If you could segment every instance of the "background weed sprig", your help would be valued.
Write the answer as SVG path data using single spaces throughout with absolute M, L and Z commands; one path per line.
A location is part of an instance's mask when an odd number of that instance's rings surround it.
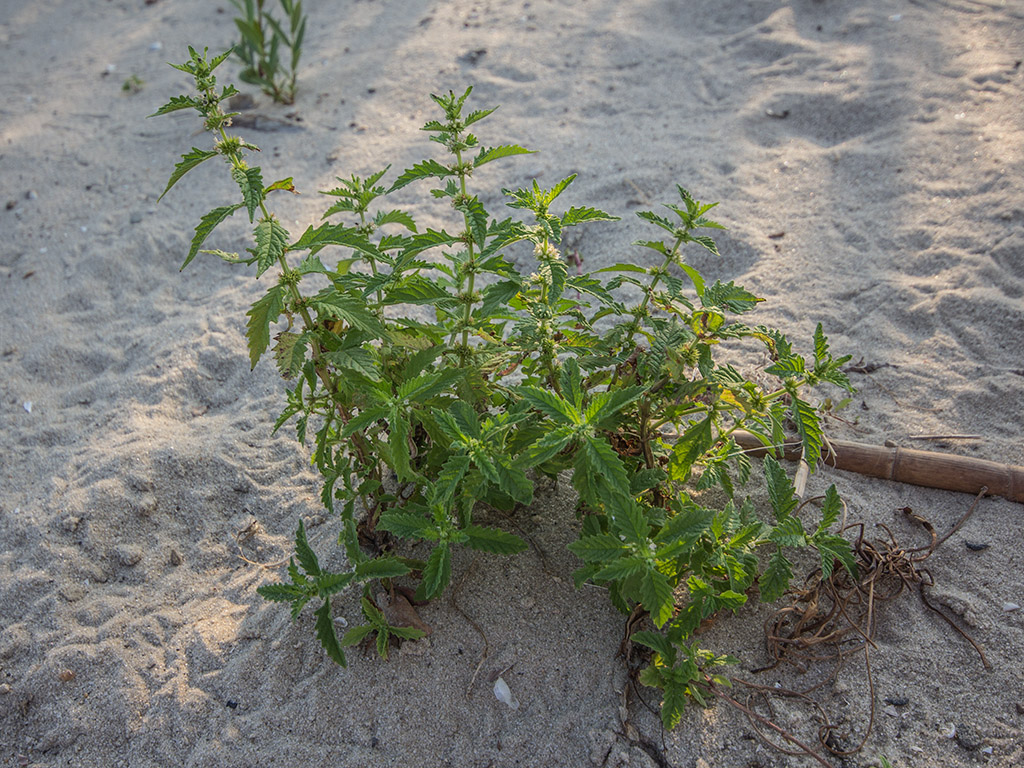
M 292 104 L 295 100 L 298 67 L 307 19 L 303 13 L 301 0 L 279 0 L 285 22 L 278 20 L 265 7 L 265 0 L 230 0 L 241 15 L 234 20 L 242 39 L 232 50 L 244 66 L 240 76 L 241 81 L 257 86 L 276 101 L 285 104 Z

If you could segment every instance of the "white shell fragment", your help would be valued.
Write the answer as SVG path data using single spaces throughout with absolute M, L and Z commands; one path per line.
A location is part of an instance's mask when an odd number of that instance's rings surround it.
M 23 406 L 24 410 L 28 413 L 31 413 L 33 405 L 32 401 L 24 401 Z
M 519 707 L 519 702 L 512 693 L 509 687 L 503 678 L 499 677 L 494 684 L 494 692 L 497 699 L 516 711 Z
M 1002 608 L 1003 612 L 1009 612 L 1016 611 L 1020 609 L 1020 605 L 1016 603 L 1012 602 L 1004 602 Z

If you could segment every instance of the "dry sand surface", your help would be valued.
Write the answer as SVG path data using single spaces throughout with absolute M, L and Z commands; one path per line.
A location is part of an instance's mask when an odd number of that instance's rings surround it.
M 208 146 L 193 113 L 144 119 L 190 83 L 165 63 L 185 59 L 187 43 L 220 51 L 233 42 L 232 8 L 226 0 L 6 0 L 0 4 L 0 464 L 0 765 L 102 768 L 289 766 L 659 766 L 811 766 L 760 744 L 745 716 L 725 705 L 691 710 L 669 734 L 632 691 L 620 710 L 627 674 L 617 654 L 624 623 L 598 588 L 572 589 L 573 500 L 563 481 L 517 515 L 545 555 L 456 557 L 457 604 L 485 632 L 490 652 L 474 679 L 485 643 L 447 597 L 421 610 L 435 634 L 394 653 L 391 662 L 354 649 L 347 670 L 329 663 L 313 636 L 310 612 L 292 624 L 286 609 L 259 598 L 255 588 L 282 575 L 239 558 L 271 563 L 286 557 L 300 516 L 323 559 L 340 566 L 336 522 L 321 515 L 316 477 L 289 429 L 270 435 L 284 388 L 269 360 L 249 373 L 243 314 L 261 289 L 243 271 L 206 256 L 178 273 L 198 216 L 238 194 L 221 168 L 204 165 L 156 205 L 174 163 L 191 146 Z M 487 145 L 519 142 L 542 152 L 493 164 L 476 179 L 494 211 L 502 188 L 579 173 L 566 204 L 595 205 L 624 219 L 589 227 L 573 241 L 591 268 L 649 257 L 628 243 L 653 234 L 632 212 L 672 200 L 677 182 L 719 206 L 721 258 L 692 254 L 709 278 L 733 279 L 767 299 L 756 314 L 806 349 L 816 323 L 868 373 L 850 373 L 860 393 L 829 433 L 837 438 L 912 446 L 1024 465 L 1024 3 L 1019 0 L 418 0 L 306 1 L 310 21 L 296 106 L 281 109 L 260 95 L 239 133 L 260 146 L 265 179 L 293 175 L 302 194 L 276 209 L 292 233 L 316 221 L 334 177 L 409 166 L 434 151 L 418 128 L 435 115 L 427 94 L 473 85 L 476 105 L 502 107 L 480 130 Z M 929 561 L 933 600 L 983 647 L 992 668 L 986 671 L 974 649 L 910 592 L 881 609 L 873 663 L 875 728 L 862 752 L 832 765 L 1024 765 L 1024 610 L 1004 610 L 1024 601 L 1024 508 L 988 497 Z M 909 506 L 946 532 L 973 498 L 826 470 L 811 478 L 811 492 L 835 481 L 857 519 L 885 523 L 910 544 L 925 539 L 897 510 Z M 751 672 L 768 661 L 761 628 L 769 609 L 751 606 L 713 626 L 706 643 L 744 658 L 737 675 L 800 688 L 818 672 Z M 853 658 L 818 700 L 852 742 L 867 727 L 869 702 L 863 661 Z M 445 226 L 446 210 L 410 187 L 402 196 L 422 226 Z M 778 719 L 813 741 L 813 711 L 782 707 Z M 230 250 L 244 248 L 247 222 L 226 225 L 209 244 Z M 489 678 L 500 671 L 522 706 L 511 710 L 495 698 Z M 335 600 L 335 615 L 357 621 L 356 594 Z M 975 439 L 913 441 L 925 434 L 976 435 Z M 137 93 L 121 91 L 132 74 L 145 82 Z

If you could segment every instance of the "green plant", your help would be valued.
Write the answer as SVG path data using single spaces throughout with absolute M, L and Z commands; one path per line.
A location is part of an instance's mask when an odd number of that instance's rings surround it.
M 145 85 L 145 81 L 135 74 L 131 74 L 123 83 L 121 89 L 124 92 L 133 94 L 138 93 L 142 90 Z
M 293 419 L 299 440 L 312 442 L 312 460 L 323 477 L 322 503 L 340 516 L 348 569 L 337 574 L 322 569 L 299 527 L 289 581 L 259 588 L 265 599 L 291 603 L 293 616 L 316 600 L 316 634 L 331 658 L 344 665 L 343 647 L 374 633 L 383 656 L 390 636 L 411 637 L 417 633 L 389 625 L 372 601 L 371 584 L 413 577 L 419 599 L 436 598 L 451 581 L 451 552 L 456 545 L 506 555 L 526 548 L 520 537 L 479 522 L 480 511 L 532 503 L 533 477 L 571 470 L 581 521 L 581 536 L 568 548 L 584 562 L 574 580 L 604 585 L 618 609 L 649 613 L 651 628 L 634 633 L 633 640 L 654 652 L 641 681 L 662 689 L 664 725 L 675 726 L 689 696 L 702 703 L 726 680 L 716 669 L 731 660 L 696 646 L 692 633 L 705 618 L 742 606 L 756 587 L 763 601 L 779 598 L 793 575 L 787 552 L 806 546 L 818 550 L 822 571 L 855 567 L 850 545 L 833 531 L 842 505 L 833 486 L 824 495 L 819 523 L 806 525 L 792 481 L 773 457 L 764 462 L 771 516 L 760 518 L 750 500 L 735 500 L 735 482 L 745 482 L 752 465 L 732 437 L 742 427 L 768 446 L 779 445 L 791 420 L 813 465 L 824 441 L 817 410 L 805 392 L 819 383 L 851 388 L 818 325 L 810 359 L 798 355 L 780 332 L 738 320 L 761 300 L 732 282 L 709 284 L 683 256 L 685 246 L 719 252 L 706 232 L 723 228 L 706 216 L 715 204 L 702 204 L 683 188 L 664 214 L 647 211 L 638 214 L 663 232 L 662 239 L 637 243 L 658 256 L 653 269 L 625 262 L 590 274 L 574 274 L 558 250 L 567 227 L 617 219 L 593 207 L 554 208 L 573 175 L 546 190 L 537 185 L 505 191 L 512 209 L 526 212 L 527 220 L 492 218 L 470 186 L 476 170 L 496 160 L 529 152 L 516 144 L 484 148 L 469 129 L 495 110 L 463 111 L 470 92 L 432 97 L 443 114 L 423 127 L 448 156 L 419 162 L 384 187 L 386 168 L 365 178 L 340 179 L 322 223 L 293 238 L 267 208 L 271 195 L 294 188 L 290 177 L 265 186 L 260 169 L 247 165 L 243 154 L 256 148 L 225 133 L 231 119 L 219 106 L 234 88 L 217 89 L 213 71 L 226 55 L 210 60 L 190 49 L 190 61 L 177 67 L 194 75 L 198 96 L 177 96 L 155 114 L 195 107 L 216 139 L 212 150 L 191 149 L 177 165 L 163 194 L 199 163 L 219 155 L 227 161 L 242 199 L 203 215 L 182 268 L 192 262 L 217 224 L 243 210 L 255 228 L 249 254 L 202 251 L 277 277 L 247 313 L 248 352 L 253 367 L 270 347 L 282 376 L 293 384 L 274 429 Z M 429 180 L 432 196 L 454 214 L 454 229 L 419 229 L 410 213 L 386 204 L 392 191 Z M 361 586 L 366 625 L 354 628 L 339 643 L 332 624 L 331 598 L 351 586 Z M 720 358 L 720 350 L 758 344 L 767 359 L 749 378 Z M 518 271 L 506 255 L 517 242 L 530 245 L 537 264 L 529 275 Z M 707 505 L 701 490 L 724 490 L 727 500 L 717 508 Z M 322 288 L 306 289 L 314 274 Z
M 295 100 L 297 71 L 307 19 L 303 14 L 301 0 L 280 0 L 281 9 L 288 23 L 288 33 L 280 22 L 264 9 L 265 0 L 230 0 L 242 16 L 235 17 L 235 23 L 241 35 L 241 41 L 233 48 L 234 52 L 244 65 L 240 78 L 245 82 L 259 87 L 276 101 L 285 104 L 292 104 Z

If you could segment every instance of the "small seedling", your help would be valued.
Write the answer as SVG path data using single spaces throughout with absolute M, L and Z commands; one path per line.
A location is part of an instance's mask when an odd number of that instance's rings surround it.
M 292 104 L 295 100 L 297 72 L 307 20 L 303 14 L 301 0 L 280 0 L 281 8 L 288 25 L 287 33 L 283 24 L 264 8 L 265 0 L 230 0 L 241 15 L 234 19 L 242 40 L 234 47 L 234 54 L 245 64 L 239 78 L 244 82 L 261 87 L 262 91 L 279 103 Z
M 634 244 L 655 254 L 656 267 L 641 266 L 639 257 L 583 275 L 571 269 L 560 250 L 567 228 L 618 219 L 591 206 L 559 206 L 573 175 L 549 188 L 504 189 L 508 207 L 526 218 L 497 218 L 471 185 L 478 168 L 530 151 L 518 145 L 484 146 L 473 132 L 495 109 L 466 109 L 470 91 L 431 96 L 441 114 L 422 127 L 446 154 L 422 160 L 385 185 L 388 169 L 340 179 L 321 223 L 294 237 L 268 208 L 272 196 L 295 189 L 291 177 L 270 184 L 244 158 L 257 147 L 227 133 L 231 119 L 220 106 L 236 89 L 218 89 L 213 71 L 229 54 L 210 59 L 190 48 L 190 60 L 175 67 L 194 76 L 197 95 L 175 97 L 155 114 L 194 107 L 215 139 L 211 149 L 192 148 L 177 165 L 163 194 L 208 158 L 226 159 L 240 197 L 202 216 L 182 268 L 202 252 L 251 268 L 266 288 L 247 313 L 248 352 L 253 367 L 269 349 L 290 387 L 276 429 L 291 421 L 323 478 L 322 503 L 340 518 L 347 568 L 333 573 L 322 568 L 299 525 L 288 581 L 259 588 L 266 599 L 290 603 L 293 617 L 314 601 L 317 637 L 331 659 L 345 665 L 344 647 L 375 635 L 382 656 L 392 637 L 413 638 L 418 631 L 390 625 L 373 600 L 375 582 L 412 581 L 418 601 L 438 598 L 452 579 L 452 551 L 459 546 L 507 556 L 527 547 L 519 536 L 480 522 L 481 512 L 531 504 L 535 478 L 570 471 L 578 500 L 578 538 L 568 548 L 582 562 L 573 579 L 604 586 L 617 609 L 650 617 L 631 639 L 653 652 L 640 680 L 663 691 L 662 716 L 667 728 L 678 723 L 687 699 L 704 704 L 728 681 L 720 668 L 734 660 L 699 647 L 693 633 L 705 619 L 743 606 L 752 595 L 774 602 L 790 585 L 793 548 L 816 549 L 822 572 L 856 568 L 849 543 L 835 532 L 842 504 L 834 486 L 826 491 L 818 521 L 810 521 L 790 478 L 773 457 L 763 462 L 770 508 L 763 515 L 735 491 L 750 474 L 751 461 L 732 436 L 743 428 L 769 447 L 784 443 L 786 423 L 793 424 L 808 462 L 815 465 L 824 441 L 819 410 L 807 393 L 819 383 L 852 389 L 819 324 L 807 358 L 799 354 L 781 332 L 743 321 L 762 299 L 733 283 L 709 283 L 687 259 L 689 248 L 718 256 L 711 209 L 682 187 L 663 211 L 639 213 L 662 237 Z M 420 229 L 411 214 L 389 203 L 392 191 L 422 184 L 451 217 L 451 229 Z M 253 246 L 244 254 L 202 250 L 215 227 L 236 213 L 253 224 Z M 366 622 L 338 640 L 332 617 L 331 599 L 356 586 Z M 720 356 L 739 342 L 760 344 L 767 362 L 747 376 Z M 515 247 L 533 253 L 536 265 L 525 275 L 508 258 Z M 723 490 L 726 502 L 712 508 L 701 490 Z
M 142 90 L 146 82 L 134 73 L 123 82 L 121 90 L 124 92 L 133 94 L 138 93 Z

